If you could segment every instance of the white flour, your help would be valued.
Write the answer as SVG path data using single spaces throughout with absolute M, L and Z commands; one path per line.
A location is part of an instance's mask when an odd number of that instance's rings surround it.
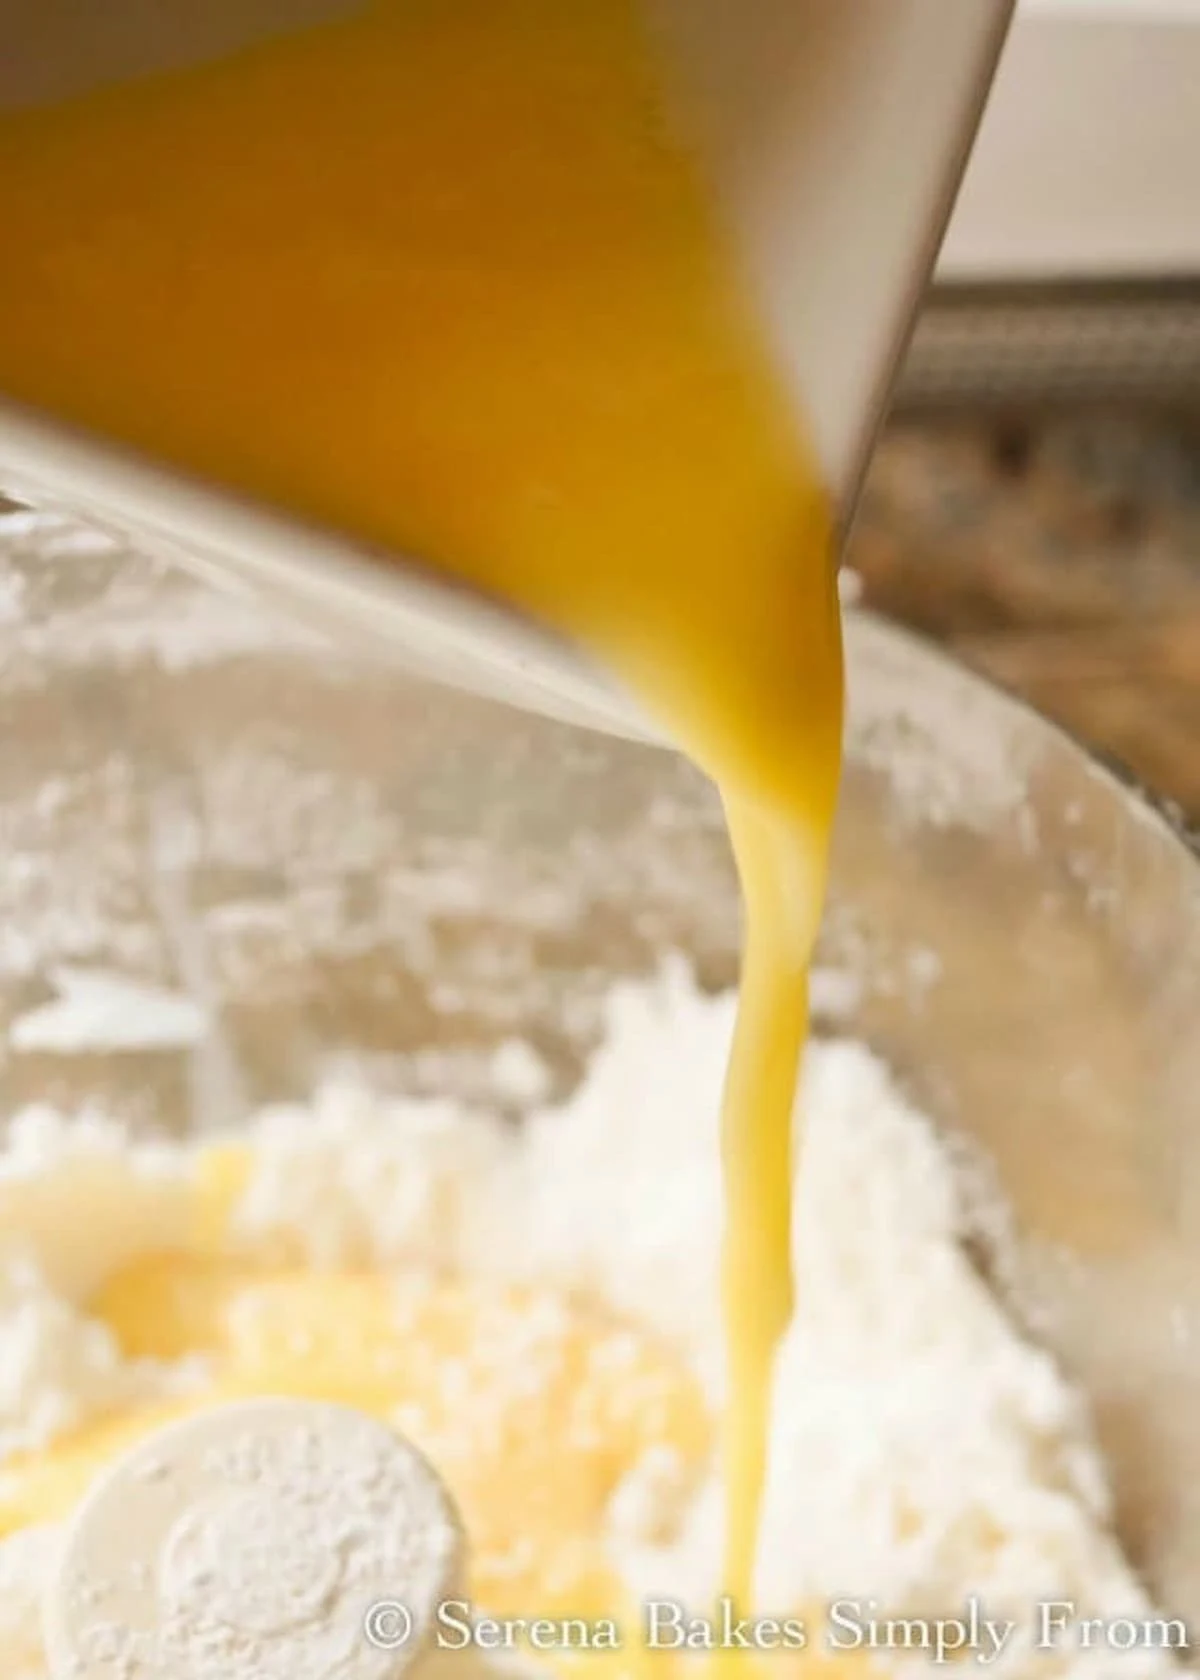
M 70 1124 L 48 1110 L 29 1110 L 15 1119 L 0 1158 L 0 1463 L 13 1452 L 37 1448 L 100 1412 L 145 1396 L 172 1392 L 201 1379 L 199 1363 L 189 1360 L 169 1369 L 150 1362 L 124 1359 L 107 1326 L 88 1316 L 78 1304 L 110 1273 L 140 1252 L 172 1245 L 185 1219 L 188 1164 L 174 1152 L 143 1147 L 131 1152 L 120 1130 L 90 1116 Z
M 0 1270 L 0 1457 L 44 1445 L 97 1412 L 115 1408 L 157 1389 L 159 1372 L 124 1361 L 110 1331 L 50 1289 L 41 1273 L 25 1261 L 13 1261 Z
M 780 1360 L 761 1586 L 766 1603 L 793 1604 L 849 1594 L 878 1601 L 880 1614 L 952 1615 L 972 1593 L 1031 1633 L 1033 1604 L 1048 1598 L 1073 1598 L 1081 1614 L 1147 1616 L 1152 1610 L 1110 1535 L 1107 1485 L 1082 1406 L 1046 1356 L 1022 1341 L 963 1254 L 967 1209 L 948 1156 L 928 1122 L 906 1105 L 880 1064 L 858 1045 L 832 1042 L 810 1050 L 803 1108 L 808 1120 L 796 1242 L 803 1308 Z M 380 1103 L 352 1090 L 326 1090 L 308 1107 L 270 1111 L 254 1124 L 257 1168 L 238 1216 L 238 1241 L 279 1244 L 319 1265 L 417 1260 L 583 1285 L 681 1341 L 718 1399 L 722 1379 L 716 1265 L 720 1202 L 715 1109 L 732 1021 L 732 999 L 700 997 L 683 968 L 668 968 L 657 985 L 619 988 L 610 1000 L 607 1038 L 577 1094 L 561 1109 L 536 1113 L 521 1130 L 441 1101 Z M 656 1453 L 620 1489 L 611 1513 L 611 1543 L 637 1590 L 702 1600 L 716 1579 L 715 1482 L 686 1509 L 670 1454 Z M 41 1121 L 39 1179 L 26 1126 L 24 1178 L 49 1195 L 56 1153 L 68 1184 L 86 1166 L 105 1181 L 114 1220 L 121 1173 L 135 1211 L 116 1249 L 154 1245 L 145 1189 L 159 1181 L 166 1201 L 188 1172 L 187 1152 L 166 1149 L 136 1168 L 137 1151 L 120 1165 L 94 1124 L 82 1151 L 76 1131 Z M 1144 1680 L 1177 1672 L 1167 1652 L 1032 1654 L 1020 1637 L 989 1670 L 1000 1677 Z M 98 1269 L 53 1259 L 61 1228 L 43 1218 L 24 1227 L 44 1270 L 68 1296 L 94 1284 Z M 0 1600 L 1 1649 L 22 1651 L 34 1637 L 16 1586 Z M 0 1550 L 0 1579 L 30 1580 L 43 1568 L 38 1547 L 23 1536 Z M 939 1673 L 918 1656 L 898 1673 Z M 91 1397 L 103 1406 L 108 1374 Z M 98 1254 L 116 1258 L 100 1231 Z M 517 1070 L 535 1088 L 535 1065 Z

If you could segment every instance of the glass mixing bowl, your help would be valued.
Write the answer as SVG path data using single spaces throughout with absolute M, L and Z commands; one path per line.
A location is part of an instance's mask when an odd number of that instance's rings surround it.
M 390 1091 L 450 1090 L 520 1108 L 509 1041 L 532 1040 L 563 1093 L 580 1074 L 612 979 L 651 971 L 670 950 L 687 952 L 706 986 L 734 982 L 738 907 L 717 801 L 705 782 L 678 759 L 414 684 L 56 519 L 0 512 L 0 847 L 0 1099 L 7 1114 L 24 1104 L 100 1105 L 143 1129 L 205 1129 L 347 1073 Z M 1125 1544 L 1169 1612 L 1200 1617 L 1200 868 L 1166 821 L 1048 724 L 905 636 L 867 618 L 851 618 L 849 762 L 816 994 L 817 1028 L 860 1034 L 887 1058 L 911 1092 L 998 1180 L 1016 1216 L 1016 1238 L 979 1244 L 978 1260 L 1089 1393 L 1114 1472 Z

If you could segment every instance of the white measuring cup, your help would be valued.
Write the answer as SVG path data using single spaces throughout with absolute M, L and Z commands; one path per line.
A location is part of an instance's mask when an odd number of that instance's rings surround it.
M 1014 0 L 645 0 L 663 45 L 665 70 L 696 116 L 696 141 L 741 251 L 745 275 L 781 372 L 807 427 L 845 526 L 849 519 L 900 356 L 939 246 L 1010 18 Z M 277 511 L 259 507 L 5 401 L 0 389 L 0 489 L 81 514 L 137 543 L 278 599 L 328 633 L 366 642 L 426 676 L 561 718 L 637 737 L 653 738 L 635 705 L 578 651 L 505 607 L 390 555 L 386 561 L 333 532 L 307 530 Z M 118 0 L 86 8 L 70 0 L 8 0 L 0 68 L 0 106 L 37 103 L 128 76 L 219 56 L 251 41 L 354 9 L 343 0 Z

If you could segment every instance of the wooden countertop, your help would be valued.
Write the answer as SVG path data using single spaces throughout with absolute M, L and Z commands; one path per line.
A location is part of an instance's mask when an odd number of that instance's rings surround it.
M 1083 412 L 1041 419 L 958 417 L 894 420 L 876 456 L 847 561 L 862 579 L 862 602 L 941 641 L 967 662 L 1023 696 L 1089 744 L 1125 764 L 1143 783 L 1179 806 L 1190 822 L 1200 822 L 1200 418 Z

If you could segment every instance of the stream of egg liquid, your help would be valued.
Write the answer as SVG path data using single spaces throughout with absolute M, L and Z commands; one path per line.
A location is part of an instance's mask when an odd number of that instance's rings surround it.
M 0 195 L 10 260 L 0 267 L 0 392 L 202 478 L 448 573 L 520 607 L 603 659 L 722 791 L 742 886 L 746 924 L 740 1010 L 724 1108 L 727 1590 L 740 1608 L 751 1605 L 775 1349 L 793 1311 L 790 1228 L 794 1097 L 806 1025 L 806 974 L 818 923 L 840 762 L 842 672 L 830 510 L 814 460 L 764 351 L 717 208 L 678 133 L 641 15 L 630 0 L 378 0 L 337 20 L 249 47 L 223 59 L 0 117 Z

